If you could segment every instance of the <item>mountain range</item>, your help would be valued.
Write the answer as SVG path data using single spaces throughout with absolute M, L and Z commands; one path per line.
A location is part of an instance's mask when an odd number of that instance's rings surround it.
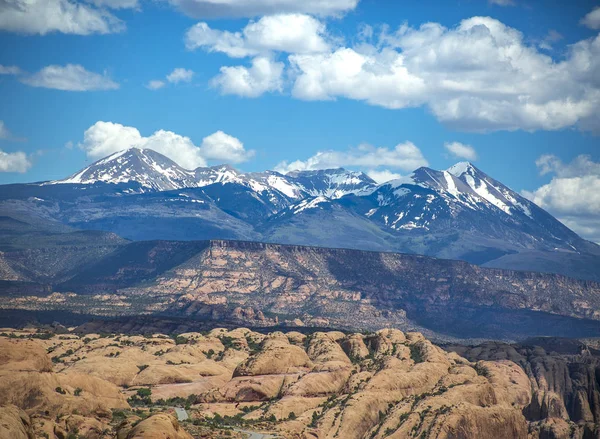
M 337 169 L 311 171 L 244 173 L 225 165 L 188 170 L 153 150 L 132 148 L 106 157 L 62 180 L 0 186 L 0 215 L 31 225 L 40 232 L 93 230 L 114 233 L 128 240 L 183 240 L 232 239 L 367 250 L 405 252 L 466 261 L 484 266 L 558 273 L 583 279 L 600 280 L 600 246 L 583 239 L 541 208 L 469 163 L 462 162 L 442 171 L 421 167 L 405 178 L 378 184 L 364 173 Z

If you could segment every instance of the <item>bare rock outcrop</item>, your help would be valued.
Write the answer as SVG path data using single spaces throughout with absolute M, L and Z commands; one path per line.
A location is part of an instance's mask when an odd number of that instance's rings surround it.
M 24 411 L 13 405 L 6 405 L 4 406 L 0 406 L 0 439 L 35 439 L 35 435 L 31 423 L 30 417 Z
M 182 428 L 176 419 L 172 415 L 164 414 L 156 414 L 140 422 L 123 436 L 123 429 L 129 427 L 126 425 L 119 429 L 118 434 L 127 439 L 193 439 L 193 437 Z
M 298 332 L 261 334 L 245 328 L 232 329 L 218 328 L 205 333 L 186 332 L 173 337 L 157 334 L 143 336 L 121 335 L 45 335 L 25 331 L 0 338 L 0 398 L 7 406 L 0 408 L 0 439 L 37 437 L 66 438 L 73 434 L 90 439 L 189 439 L 193 437 L 227 437 L 223 425 L 274 432 L 286 439 L 382 439 L 387 438 L 458 439 L 497 437 L 523 439 L 586 439 L 598 436 L 600 353 L 584 346 L 546 340 L 518 345 L 490 343 L 474 347 L 449 346 L 447 351 L 429 341 L 422 333 L 386 329 L 367 334 L 320 331 L 305 335 Z M 192 422 L 177 422 L 172 413 L 184 407 Z

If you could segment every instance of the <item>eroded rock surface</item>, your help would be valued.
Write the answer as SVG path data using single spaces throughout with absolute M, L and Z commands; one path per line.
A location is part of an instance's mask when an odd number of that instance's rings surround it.
M 162 334 L 132 335 L 66 334 L 56 335 L 17 330 L 0 338 L 0 439 L 47 437 L 51 439 L 74 437 L 89 439 L 173 439 L 242 437 L 242 433 L 226 428 L 272 432 L 283 438 L 307 439 L 464 438 L 585 439 L 598 436 L 598 352 L 582 344 L 556 343 L 540 340 L 521 345 L 490 343 L 474 347 L 450 346 L 446 351 L 419 333 L 387 329 L 368 334 L 333 331 L 302 334 L 298 332 L 262 334 L 243 328 L 184 333 L 171 337 Z M 178 421 L 182 413 L 190 419 Z

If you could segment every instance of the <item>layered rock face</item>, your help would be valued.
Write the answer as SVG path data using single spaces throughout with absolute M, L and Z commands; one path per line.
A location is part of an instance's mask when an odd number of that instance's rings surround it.
M 582 337 L 600 337 L 600 284 L 547 274 L 483 268 L 459 261 L 442 260 L 414 255 L 230 241 L 190 242 L 132 242 L 110 256 L 91 265 L 67 282 L 53 287 L 62 292 L 5 299 L 0 305 L 4 309 L 63 311 L 106 316 L 133 315 L 185 316 L 195 320 L 217 320 L 235 326 L 269 326 L 279 323 L 293 326 L 333 327 L 351 330 L 376 329 L 392 326 L 405 330 L 419 330 L 432 338 L 485 338 L 513 340 L 535 335 Z
M 557 333 L 579 335 L 600 333 L 600 324 L 560 318 L 565 316 L 596 320 L 600 318 L 600 285 L 553 275 L 504 270 L 485 269 L 462 262 L 435 259 L 412 255 L 224 241 L 212 241 L 209 248 L 181 265 L 157 277 L 149 287 L 128 289 L 127 294 L 152 295 L 168 294 L 179 299 L 167 309 L 190 316 L 204 315 L 217 309 L 248 308 L 270 315 L 286 316 L 292 325 L 302 324 L 348 328 L 378 328 L 391 325 L 402 328 L 417 327 L 461 337 L 514 337 L 556 327 Z M 261 325 L 270 323 L 244 315 L 240 320 Z

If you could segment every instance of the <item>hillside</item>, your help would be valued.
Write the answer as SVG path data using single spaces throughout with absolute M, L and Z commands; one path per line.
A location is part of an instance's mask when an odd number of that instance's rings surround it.
M 309 326 L 372 330 L 392 325 L 402 329 L 417 328 L 439 338 L 478 338 L 511 339 L 542 335 L 582 337 L 600 335 L 600 284 L 550 274 L 483 268 L 460 261 L 444 260 L 415 255 L 231 241 L 185 242 L 156 241 L 152 242 L 134 242 L 120 247 L 104 258 L 83 268 L 69 280 L 51 285 L 52 293 L 3 300 L 2 309 L 65 311 L 102 316 L 128 315 L 185 316 L 190 319 L 220 321 L 257 326 L 270 326 L 281 323 L 293 326 Z

